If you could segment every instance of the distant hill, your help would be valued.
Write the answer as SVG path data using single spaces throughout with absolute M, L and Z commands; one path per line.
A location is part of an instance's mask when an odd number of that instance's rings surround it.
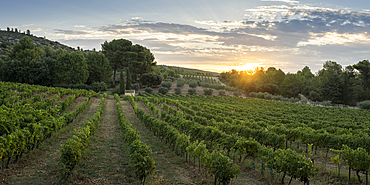
M 0 58 L 6 58 L 8 50 L 9 51 L 10 51 L 15 43 L 18 43 L 21 38 L 27 36 L 32 39 L 33 43 L 37 46 L 49 46 L 53 49 L 58 49 L 60 48 L 68 50 L 66 51 L 71 51 L 76 50 L 73 48 L 62 44 L 57 41 L 52 41 L 47 39 L 43 37 L 39 37 L 35 36 L 32 34 L 28 35 L 24 33 L 20 33 L 12 31 L 0 30 Z
M 178 69 L 182 69 L 186 71 L 190 71 L 204 73 L 210 73 L 216 76 L 221 74 L 218 72 L 207 71 L 198 69 L 187 68 L 183 67 L 176 66 L 169 66 L 172 67 Z M 166 67 L 170 67 L 166 65 L 165 65 L 162 66 Z

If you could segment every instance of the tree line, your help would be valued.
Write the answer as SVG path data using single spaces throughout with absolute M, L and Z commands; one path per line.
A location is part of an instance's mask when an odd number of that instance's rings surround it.
M 238 88 L 248 94 L 251 92 L 267 92 L 274 95 L 282 95 L 285 97 L 297 97 L 302 94 L 309 98 L 312 101 L 330 101 L 334 104 L 338 104 L 355 105 L 359 102 L 370 99 L 370 65 L 369 60 L 362 60 L 355 64 L 347 66 L 344 69 L 341 65 L 334 61 L 327 61 L 323 64 L 323 68 L 315 74 L 312 73 L 310 68 L 306 66 L 301 70 L 296 73 L 284 73 L 281 69 L 277 69 L 274 67 L 270 67 L 266 70 L 262 67 L 247 71 L 237 71 L 234 69 L 228 72 L 223 72 L 220 76 L 223 81 L 227 82 L 230 86 Z
M 102 45 L 102 51 L 92 51 L 86 52 L 79 48 L 71 52 L 61 49 L 54 50 L 49 46 L 44 46 L 36 47 L 30 38 L 25 36 L 16 43 L 8 54 L 4 61 L 0 58 L 0 76 L 1 80 L 5 81 L 50 86 L 57 84 L 91 84 L 95 82 L 115 83 L 116 80 L 115 75 L 112 80 L 112 74 L 116 75 L 116 70 L 121 70 L 128 68 L 130 72 L 130 78 L 132 75 L 135 82 L 137 79 L 138 75 L 152 71 L 151 66 L 155 66 L 154 57 L 150 50 L 140 45 L 133 45 L 132 42 L 124 39 L 114 40 L 110 42 L 105 41 Z

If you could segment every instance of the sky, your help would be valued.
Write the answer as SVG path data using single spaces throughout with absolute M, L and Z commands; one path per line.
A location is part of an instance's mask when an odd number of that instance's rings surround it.
M 351 65 L 370 58 L 370 1 L 366 0 L 300 0 L 222 0 L 138 0 L 134 1 L 120 0 L 84 0 L 65 0 L 61 1 L 53 0 L 20 0 L 14 1 L 0 0 L 0 29 L 17 28 L 23 31 L 28 29 L 35 35 L 58 41 L 69 46 L 100 50 L 103 42 L 122 38 L 147 47 L 154 55 L 158 64 L 187 67 L 219 72 L 235 69 L 240 70 L 246 70 L 256 67 L 274 67 L 293 74 L 307 65 L 314 73 L 321 69 L 324 62 L 329 60 L 337 62 L 343 66 Z

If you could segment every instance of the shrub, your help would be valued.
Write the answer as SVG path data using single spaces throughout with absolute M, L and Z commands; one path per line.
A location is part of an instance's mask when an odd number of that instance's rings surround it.
M 171 82 L 175 81 L 175 78 L 170 76 L 165 79 L 168 80 L 166 79 L 171 80 Z
M 249 95 L 251 97 L 257 97 L 257 93 L 255 92 L 250 92 Z
M 196 88 L 198 85 L 198 83 L 194 81 L 189 83 L 189 87 L 194 88 Z
M 182 94 L 181 93 L 181 88 L 180 87 L 176 87 L 174 90 L 176 95 Z
M 153 93 L 153 89 L 151 87 L 147 87 L 143 90 L 147 93 L 152 94 Z
M 166 87 L 161 87 L 157 90 L 159 90 L 159 93 L 163 94 L 167 94 L 168 90 L 168 88 Z
M 105 82 L 95 82 L 90 86 L 92 86 L 92 90 L 96 91 L 94 92 L 107 91 L 107 86 Z
M 139 91 L 140 87 L 140 84 L 138 83 L 136 83 L 132 85 L 132 89 L 136 91 L 135 92 Z
M 179 87 L 183 87 L 185 83 L 182 81 L 178 81 L 176 86 Z
M 299 99 L 297 98 L 292 97 L 288 100 L 292 103 L 294 103 L 299 101 Z
M 289 102 L 290 99 L 288 98 L 283 97 L 282 99 L 281 97 L 281 101 L 285 102 Z
M 307 99 L 303 99 L 299 102 L 302 104 L 307 104 L 308 100 Z
M 370 100 L 366 100 L 364 101 L 358 103 L 360 104 L 358 104 L 361 109 L 370 109 Z
M 234 91 L 233 95 L 236 97 L 238 97 L 242 95 L 243 94 L 239 91 Z
M 326 106 L 330 106 L 331 105 L 331 101 L 323 101 L 321 104 L 321 105 Z
M 225 96 L 226 95 L 226 91 L 224 90 L 219 90 L 218 94 L 221 96 Z
M 189 95 L 193 95 L 196 94 L 196 89 L 192 88 L 190 89 L 188 89 L 188 93 Z
M 272 100 L 276 100 L 277 101 L 282 99 L 280 98 L 284 98 L 280 95 L 278 95 L 274 96 L 273 94 L 272 99 Z
M 146 85 L 152 87 L 150 86 L 155 86 L 161 84 L 163 78 L 162 77 L 162 76 L 151 73 L 146 73 L 142 75 L 141 74 L 140 80 L 141 84 Z
M 161 87 L 166 87 L 164 88 L 170 89 L 170 88 L 172 85 L 172 83 L 167 81 L 163 82 L 161 85 Z
M 202 91 L 204 91 L 204 95 L 209 95 L 210 97 L 213 93 L 213 89 L 207 88 L 206 88 Z
M 172 82 L 172 80 L 167 78 L 167 79 L 164 80 L 164 82 Z
M 257 98 L 264 98 L 265 93 L 259 92 L 257 94 Z
M 268 100 L 272 99 L 272 95 L 268 93 L 267 93 L 265 94 L 264 95 L 264 99 Z

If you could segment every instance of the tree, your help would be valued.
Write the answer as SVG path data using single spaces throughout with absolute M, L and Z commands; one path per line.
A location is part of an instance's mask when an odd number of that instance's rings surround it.
M 8 26 L 7 29 L 8 33 L 10 30 L 10 28 Z
M 95 82 L 104 82 L 108 83 L 111 82 L 112 70 L 108 60 L 102 53 L 94 52 L 88 54 L 87 55 L 86 59 L 89 73 L 89 78 L 88 76 L 87 84 L 91 84 Z
M 141 74 L 140 81 L 143 85 L 146 85 L 150 87 L 160 85 L 163 79 L 161 75 L 159 75 L 151 73 L 146 73 L 142 75 Z
M 18 29 L 16 27 L 14 32 L 18 33 Z
M 26 36 L 20 39 L 19 43 L 14 44 L 13 48 L 12 49 L 9 53 L 8 55 L 10 59 L 16 59 L 22 61 L 30 61 L 35 59 L 39 59 L 40 57 L 38 49 L 35 46 L 30 38 Z
M 27 35 L 31 35 L 31 33 L 29 29 L 27 29 L 26 33 Z
M 352 66 L 360 72 L 359 78 L 360 77 L 362 81 L 362 85 L 365 90 L 369 90 L 370 86 L 370 64 L 369 60 L 364 60 Z
M 130 52 L 132 44 L 132 42 L 128 40 L 122 39 L 116 40 L 114 39 L 113 41 L 109 42 L 105 41 L 101 46 L 102 46 L 102 51 L 104 55 L 108 58 L 112 68 L 114 72 L 113 75 L 113 84 L 115 84 L 116 70 L 120 69 L 123 65 L 123 64 L 126 59 L 125 57 L 127 52 Z
M 55 65 L 55 75 L 56 77 L 55 82 L 59 84 L 80 84 L 85 83 L 88 78 L 89 74 L 87 65 L 86 60 L 83 55 L 80 51 L 74 51 L 76 52 L 69 53 L 65 52 L 58 55 L 57 61 Z
M 330 101 L 333 103 L 342 103 L 343 101 L 343 78 L 341 77 L 342 71 L 342 66 L 339 64 L 335 62 L 331 61 L 326 61 L 323 66 L 323 69 L 318 72 L 321 83 L 320 90 L 321 97 L 325 100 Z
M 303 85 L 304 79 L 303 77 L 296 74 L 294 74 L 288 73 L 287 75 L 286 73 L 285 79 L 282 84 L 280 88 L 281 93 L 283 96 L 290 97 L 295 97 L 302 91 L 304 86 Z
M 129 69 L 130 68 L 126 68 L 126 76 L 127 74 L 126 81 L 126 88 L 127 90 L 131 90 L 132 89 L 131 84 L 132 84 L 131 81 L 131 75 Z
M 119 93 L 120 95 L 125 94 L 125 84 L 123 72 L 122 70 L 120 73 L 120 82 Z

